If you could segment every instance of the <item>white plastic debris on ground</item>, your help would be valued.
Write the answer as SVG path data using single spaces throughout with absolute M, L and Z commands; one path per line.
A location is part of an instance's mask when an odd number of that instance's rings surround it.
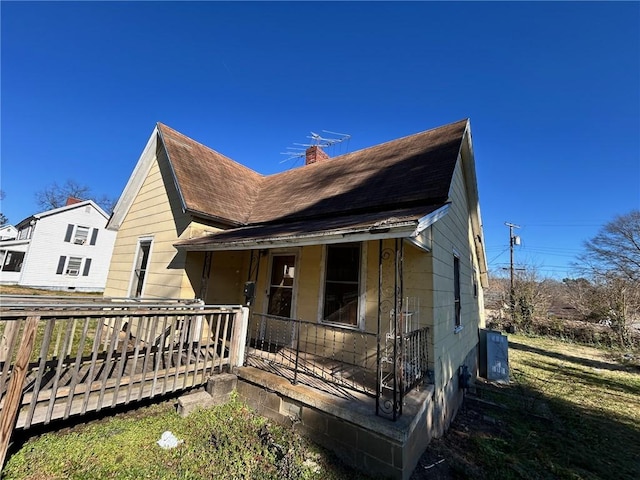
M 177 447 L 184 440 L 179 440 L 173 433 L 169 431 L 164 431 L 160 439 L 157 443 L 161 448 L 165 449 L 169 449 Z

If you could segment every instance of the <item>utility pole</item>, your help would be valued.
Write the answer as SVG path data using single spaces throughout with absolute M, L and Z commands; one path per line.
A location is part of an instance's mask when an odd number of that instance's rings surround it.
M 515 228 L 520 228 L 520 226 L 505 221 L 505 225 L 509 227 L 509 234 L 510 256 L 510 300 L 511 316 L 512 322 L 515 322 L 515 300 L 514 277 L 514 245 L 520 245 L 520 237 L 514 235 L 513 230 Z

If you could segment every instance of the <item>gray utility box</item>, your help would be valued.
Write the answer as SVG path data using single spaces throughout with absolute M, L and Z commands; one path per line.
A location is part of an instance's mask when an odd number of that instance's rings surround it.
M 480 376 L 490 381 L 509 382 L 508 337 L 500 332 L 491 330 L 480 329 L 480 357 L 479 361 L 480 371 Z

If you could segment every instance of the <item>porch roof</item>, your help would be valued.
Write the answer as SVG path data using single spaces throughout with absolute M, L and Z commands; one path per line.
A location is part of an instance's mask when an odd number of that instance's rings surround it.
M 413 238 L 447 212 L 448 202 L 433 205 L 412 207 L 393 210 L 299 220 L 287 222 L 254 225 L 226 230 L 191 239 L 179 241 L 173 245 L 187 251 L 246 250 L 257 248 L 276 248 L 282 246 L 298 246 L 371 240 L 383 238 Z

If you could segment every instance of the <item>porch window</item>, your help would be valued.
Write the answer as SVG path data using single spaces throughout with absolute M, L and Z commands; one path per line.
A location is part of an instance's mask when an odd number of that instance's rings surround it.
M 352 326 L 358 326 L 358 307 L 360 287 L 360 267 L 361 249 L 360 244 L 338 244 L 326 246 L 326 257 L 324 291 L 323 318 L 325 322 L 339 323 Z
M 152 240 L 150 239 L 139 240 L 138 249 L 134 265 L 132 282 L 130 290 L 130 296 L 135 297 L 140 297 L 143 291 L 148 265 Z
M 13 272 L 20 272 L 24 259 L 25 253 L 16 251 L 7 251 L 2 266 L 2 271 Z
M 461 299 L 460 276 L 460 260 L 458 256 L 454 256 L 454 302 L 455 328 L 458 329 L 461 327 Z

